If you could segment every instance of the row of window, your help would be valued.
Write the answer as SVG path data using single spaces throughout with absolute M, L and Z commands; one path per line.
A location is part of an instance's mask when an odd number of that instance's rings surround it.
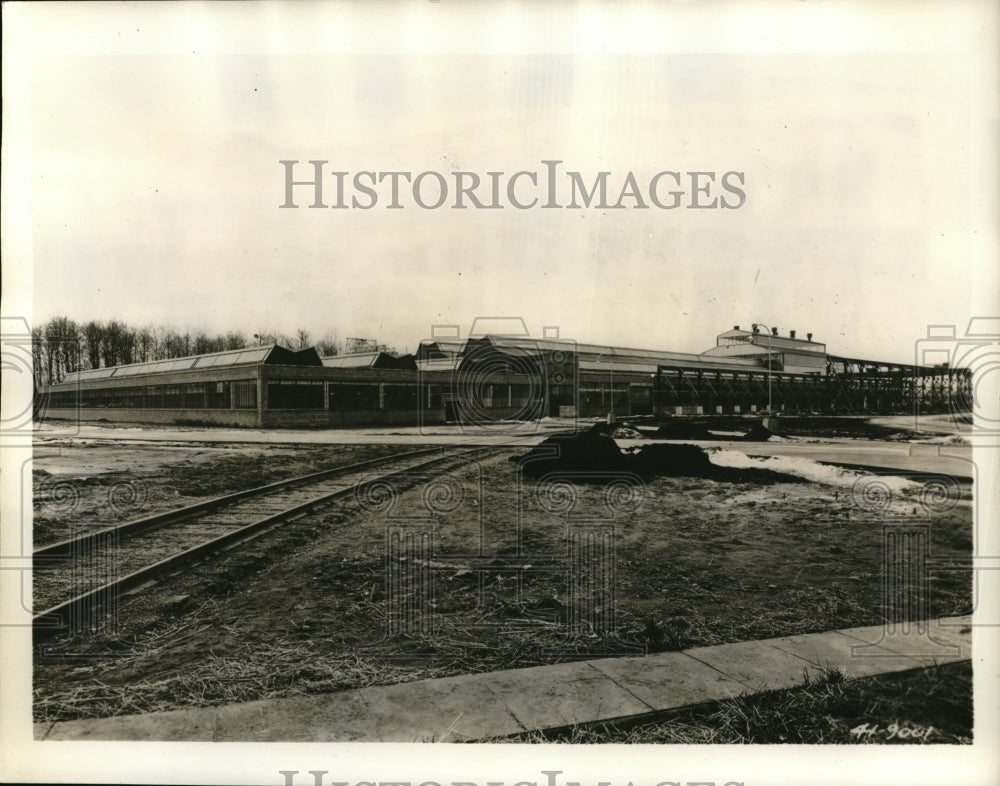
M 586 407 L 587 406 L 610 405 L 611 401 L 610 391 L 585 391 L 581 390 L 579 398 L 580 406 Z M 616 389 L 614 392 L 614 405 L 622 408 L 629 399 L 629 397 L 625 391 Z M 649 400 L 648 395 L 645 400 Z
M 521 409 L 529 405 L 533 401 L 538 401 L 542 393 L 541 387 L 537 385 L 498 383 L 475 384 L 475 380 L 470 380 L 468 384 L 460 384 L 455 392 L 460 399 L 465 399 L 474 402 L 475 406 L 489 409 L 494 408 L 510 408 Z
M 382 384 L 376 383 L 328 383 L 312 380 L 276 380 L 267 382 L 267 408 L 350 411 L 415 410 L 422 405 L 427 409 L 440 409 L 448 398 L 474 401 L 477 407 L 522 409 L 539 398 L 540 391 L 536 386 L 512 384 L 491 384 L 460 386 L 456 391 L 447 385 Z M 89 408 L 178 409 L 255 409 L 257 405 L 257 380 L 241 380 L 229 382 L 211 382 L 102 389 L 89 389 L 51 393 L 47 403 L 52 408 L 72 408 L 78 405 Z M 632 396 L 648 401 L 649 388 L 633 388 Z M 614 399 L 624 401 L 627 393 L 616 386 Z M 560 400 L 572 393 L 553 389 L 552 393 Z M 595 392 L 597 400 L 607 396 L 606 392 Z M 422 403 L 418 392 L 421 388 L 423 392 Z
M 243 380 L 231 382 L 211 382 L 102 389 L 86 389 L 51 393 L 47 403 L 54 408 L 72 408 L 78 405 L 89 408 L 179 409 L 254 409 L 257 405 L 257 389 L 255 380 Z
M 418 408 L 418 394 L 416 385 L 383 385 L 381 395 L 378 383 L 366 384 L 340 384 L 330 383 L 328 387 L 328 409 L 341 411 L 400 410 L 413 410 Z M 324 383 L 320 381 L 277 381 L 268 383 L 268 409 L 324 409 Z M 432 391 L 427 400 L 427 407 L 440 406 L 441 391 Z
M 348 384 L 328 383 L 328 409 L 338 411 L 415 410 L 420 406 L 417 385 L 382 384 L 370 383 Z M 323 382 L 313 381 L 276 381 L 268 383 L 268 409 L 323 409 Z M 474 390 L 459 390 L 459 396 L 471 396 L 481 405 L 490 408 L 521 407 L 526 406 L 531 396 L 531 387 L 527 385 L 498 385 L 488 384 Z M 423 406 L 428 410 L 442 407 L 447 387 L 442 385 L 428 385 L 423 388 L 424 396 Z

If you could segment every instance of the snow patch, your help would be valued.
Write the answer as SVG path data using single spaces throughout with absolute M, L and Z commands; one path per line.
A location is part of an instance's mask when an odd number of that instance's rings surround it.
M 710 448 L 707 451 L 711 462 L 719 466 L 738 468 L 761 468 L 796 476 L 814 482 L 846 489 L 852 488 L 859 478 L 869 476 L 869 473 L 823 464 L 806 458 L 785 456 L 753 457 L 739 451 Z M 879 481 L 895 494 L 919 491 L 921 484 L 903 477 L 879 474 Z

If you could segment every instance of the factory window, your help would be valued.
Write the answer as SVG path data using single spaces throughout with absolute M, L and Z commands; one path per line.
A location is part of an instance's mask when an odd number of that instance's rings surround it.
M 195 383 L 193 384 L 186 384 L 184 392 L 184 407 L 189 409 L 194 408 L 205 408 L 206 385 L 203 383 Z
M 323 383 L 317 381 L 295 380 L 268 383 L 268 408 L 273 409 L 323 409 Z
M 183 386 L 179 385 L 160 385 L 146 387 L 145 398 L 145 407 L 150 408 L 179 408 L 182 406 Z
M 81 405 L 87 407 L 114 408 L 125 408 L 141 405 L 135 402 L 136 395 L 129 388 L 112 388 L 110 389 L 87 390 L 81 392 Z
M 257 406 L 257 387 L 256 380 L 239 380 L 231 383 L 232 404 L 234 408 L 241 409 L 255 409 Z
M 610 406 L 611 400 L 611 385 L 602 383 L 595 386 L 580 386 L 579 391 L 580 403 L 585 406 L 590 405 Z M 615 382 L 614 391 L 615 406 L 621 406 L 628 401 L 628 388 Z
M 473 393 L 479 393 L 479 399 L 482 407 L 489 408 L 493 408 L 494 404 L 494 389 L 498 386 L 490 384 L 483 385 L 483 386 Z
M 588 386 L 581 386 L 579 389 L 579 404 L 584 407 L 599 406 L 603 404 L 605 400 L 602 387 Z
M 78 402 L 83 404 L 80 392 L 75 390 L 43 394 L 38 394 L 38 400 L 42 405 L 54 408 L 69 408 L 76 407 Z
M 104 390 L 95 390 L 92 389 L 81 391 L 81 402 L 84 407 L 96 407 L 103 406 L 104 394 Z
M 417 408 L 417 389 L 416 385 L 386 385 L 384 389 L 385 409 L 392 410 L 409 410 Z
M 158 386 L 162 402 L 160 406 L 167 408 L 181 408 L 183 405 L 183 394 L 181 385 L 164 385 Z
M 433 409 L 440 408 L 443 403 L 443 386 L 437 384 L 433 385 L 429 384 L 425 386 L 424 399 L 424 407 L 427 409 Z
M 108 407 L 123 408 L 137 408 L 142 407 L 142 391 L 134 388 L 115 388 L 104 391 L 103 401 L 103 405 Z
M 158 388 L 154 386 L 146 386 L 143 391 L 143 398 L 144 406 L 148 408 L 157 408 L 161 406 L 159 402 L 159 397 L 157 394 Z
M 131 408 L 144 408 L 144 398 L 142 388 L 128 388 L 123 390 L 126 396 L 124 406 Z
M 633 403 L 649 403 L 651 400 L 652 388 L 647 386 L 633 385 L 629 389 L 629 395 Z
M 204 400 L 204 407 L 214 409 L 226 409 L 230 408 L 231 402 L 230 382 L 209 382 L 205 383 Z
M 330 384 L 329 388 L 329 409 L 334 410 L 348 411 L 371 410 L 376 410 L 380 409 L 379 388 L 377 384 Z
M 524 384 L 510 384 L 510 398 L 511 406 L 518 408 L 523 408 L 529 404 L 529 400 L 533 395 L 537 398 L 540 389 L 535 386 Z
M 156 386 L 148 386 L 144 388 L 144 404 L 146 408 L 157 408 L 160 406 Z

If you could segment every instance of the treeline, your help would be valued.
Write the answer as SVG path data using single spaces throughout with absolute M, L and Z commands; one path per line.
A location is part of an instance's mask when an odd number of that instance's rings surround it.
M 314 346 L 325 356 L 341 354 L 345 346 L 334 333 L 314 342 L 307 330 L 297 330 L 294 336 L 268 330 L 252 336 L 239 332 L 211 334 L 201 329 L 181 331 L 169 326 L 135 326 L 116 320 L 78 322 L 63 316 L 58 316 L 32 328 L 32 344 L 35 382 L 39 385 L 58 383 L 70 372 L 81 370 L 167 359 L 261 345 L 276 344 L 291 348 Z

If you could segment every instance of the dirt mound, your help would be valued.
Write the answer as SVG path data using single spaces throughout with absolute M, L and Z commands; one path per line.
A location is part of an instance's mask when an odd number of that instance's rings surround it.
M 610 436 L 615 439 L 644 439 L 645 435 L 641 432 L 633 427 L 629 424 L 623 424 L 612 430 Z
M 609 472 L 628 472 L 644 478 L 661 475 L 699 477 L 732 482 L 749 482 L 765 484 L 777 482 L 803 482 L 801 478 L 764 469 L 723 467 L 713 464 L 704 450 L 696 445 L 655 443 L 622 451 L 599 423 L 587 431 L 571 436 L 553 436 L 536 446 L 524 456 L 512 457 L 511 461 L 520 463 L 525 476 L 538 477 L 564 474 L 575 482 L 607 482 Z
M 774 433 L 759 423 L 755 423 L 742 438 L 745 441 L 753 441 L 758 442 L 767 441 Z
M 681 444 L 677 445 L 659 443 L 644 446 L 627 455 L 631 460 L 630 470 L 643 477 L 650 477 L 658 475 L 712 477 L 715 470 L 720 469 L 710 462 L 708 454 L 701 448 L 695 445 Z
M 511 457 L 511 461 L 521 463 L 523 474 L 534 477 L 539 477 L 556 472 L 571 473 L 576 477 L 581 473 L 594 472 L 596 477 L 601 472 L 625 471 L 628 458 L 610 436 L 604 432 L 600 423 L 590 429 L 571 436 L 552 436 L 533 448 L 527 455 Z
M 678 445 L 661 443 L 642 446 L 629 455 L 633 460 L 628 469 L 645 478 L 661 475 L 709 478 L 718 481 L 767 485 L 778 482 L 788 482 L 795 483 L 806 482 L 803 478 L 760 468 L 740 468 L 720 466 L 712 463 L 707 452 L 698 446 L 683 444 Z

